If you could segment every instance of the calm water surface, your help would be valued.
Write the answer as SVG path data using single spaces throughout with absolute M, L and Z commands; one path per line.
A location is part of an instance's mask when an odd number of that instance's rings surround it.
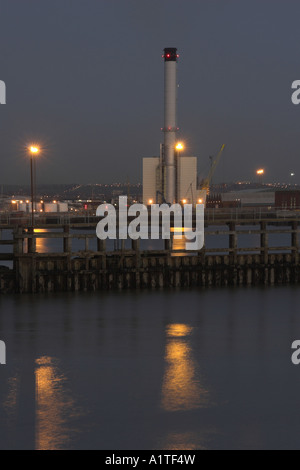
M 0 449 L 20 448 L 35 449 L 179 449 L 300 448 L 300 369 L 291 364 L 291 343 L 300 337 L 300 288 L 284 287 L 264 289 L 228 289 L 125 293 L 111 293 L 0 297 L 0 339 L 7 343 L 7 366 L 0 366 Z

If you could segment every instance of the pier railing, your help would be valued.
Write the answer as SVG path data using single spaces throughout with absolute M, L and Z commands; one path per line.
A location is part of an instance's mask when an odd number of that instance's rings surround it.
M 205 209 L 205 221 L 213 224 L 220 221 L 241 221 L 246 220 L 250 221 L 271 220 L 269 219 L 283 220 L 300 219 L 300 207 L 291 210 L 280 208 L 267 208 L 263 207 L 259 208 L 244 208 L 220 209 Z M 48 226 L 86 224 L 95 225 L 100 219 L 87 210 L 85 213 L 78 215 L 70 213 L 52 214 L 35 214 L 35 224 L 38 226 Z M 9 213 L 0 213 L 0 227 L 12 228 L 18 226 L 28 227 L 31 223 L 31 214 Z
M 127 253 L 128 254 L 139 251 L 149 256 L 151 252 L 163 254 L 190 256 L 196 255 L 195 251 L 186 251 L 185 243 L 172 239 L 163 241 L 162 249 L 155 249 L 141 248 L 141 240 L 132 241 L 118 240 L 110 243 L 98 239 L 96 235 L 96 225 L 92 228 L 89 222 L 63 225 L 58 224 L 54 226 L 46 224 L 35 228 L 34 232 L 28 227 L 18 226 L 13 229 L 13 236 L 9 239 L 0 238 L 0 260 L 14 260 L 17 255 L 30 255 L 57 256 L 88 257 Z M 206 221 L 205 236 L 205 245 L 201 251 L 202 254 L 229 255 L 236 258 L 239 254 L 262 254 L 265 260 L 272 253 L 292 253 L 298 260 L 299 252 L 299 227 L 300 221 L 296 219 L 282 220 L 275 219 L 255 220 L 244 219 L 236 221 L 230 220 L 214 223 Z M 61 240 L 59 248 L 51 249 L 51 242 Z M 2 247 L 12 246 L 12 251 L 3 253 Z M 81 240 L 81 249 L 76 248 L 77 240 Z

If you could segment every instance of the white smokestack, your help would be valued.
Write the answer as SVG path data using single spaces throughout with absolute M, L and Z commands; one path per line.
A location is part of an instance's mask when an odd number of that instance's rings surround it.
M 177 89 L 177 59 L 178 57 L 176 48 L 164 48 L 165 72 L 165 87 L 164 110 L 164 149 L 165 167 L 166 181 L 165 198 L 167 203 L 172 203 L 176 202 L 176 165 L 175 156 L 176 134 L 177 130 L 176 113 Z

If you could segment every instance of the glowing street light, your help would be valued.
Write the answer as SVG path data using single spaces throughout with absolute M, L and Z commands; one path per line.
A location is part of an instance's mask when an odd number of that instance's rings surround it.
M 38 155 L 40 151 L 40 147 L 33 145 L 32 145 L 27 149 L 29 150 L 30 158 L 30 163 L 31 183 L 31 224 L 33 230 L 34 224 L 34 168 L 33 170 L 34 157 Z
M 295 185 L 295 177 L 296 175 L 294 171 L 293 170 L 290 174 L 290 185 Z
M 258 180 L 258 183 L 262 185 L 263 183 L 263 178 L 265 174 L 265 170 L 261 168 L 256 171 L 256 172 Z
M 31 146 L 30 149 L 29 148 L 31 154 L 35 154 L 39 153 L 39 147 L 33 146 Z
M 184 146 L 182 142 L 178 142 L 175 147 L 175 148 L 177 151 L 181 151 L 184 150 Z

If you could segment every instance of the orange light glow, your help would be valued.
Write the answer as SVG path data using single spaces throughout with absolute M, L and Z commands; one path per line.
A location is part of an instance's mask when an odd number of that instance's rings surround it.
M 183 411 L 188 411 L 207 407 L 209 403 L 209 394 L 202 380 L 199 380 L 199 376 L 196 370 L 196 363 L 193 357 L 190 338 L 193 332 L 193 328 L 185 324 L 169 324 L 166 329 L 165 371 L 163 380 L 162 389 L 161 407 L 166 411 L 170 412 Z
M 265 171 L 264 169 L 260 169 L 258 170 L 257 171 L 257 175 L 262 175 L 266 172 Z
M 72 433 L 80 431 L 74 427 L 72 420 L 75 416 L 79 416 L 82 412 L 68 390 L 67 383 L 67 378 L 59 368 L 58 361 L 50 357 L 45 356 L 37 358 L 35 366 L 35 430 L 36 434 L 35 441 L 35 448 L 38 450 L 60 450 L 70 445 Z
M 175 145 L 177 146 L 175 147 L 177 151 L 181 151 L 184 150 L 184 146 L 183 143 L 179 142 Z
M 39 147 L 35 146 L 30 146 L 29 151 L 30 149 L 31 154 L 38 154 L 40 150 Z

